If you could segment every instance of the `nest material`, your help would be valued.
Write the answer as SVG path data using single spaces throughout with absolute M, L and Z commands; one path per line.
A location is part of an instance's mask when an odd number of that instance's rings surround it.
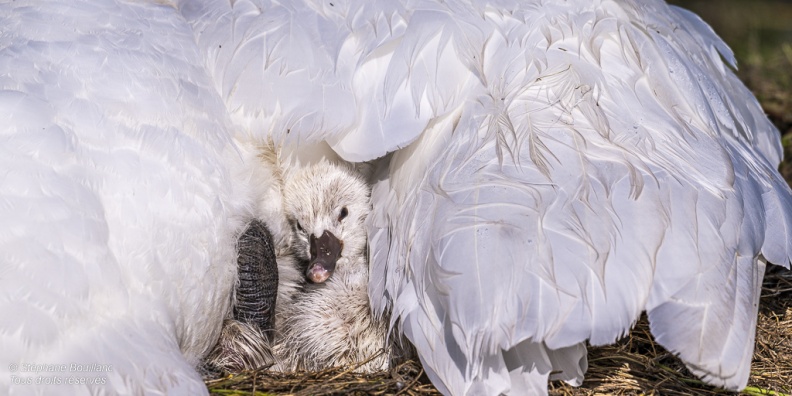
M 656 343 L 650 333 L 648 322 L 644 315 L 635 326 L 628 337 L 613 345 L 589 349 L 589 368 L 583 385 L 578 389 L 560 382 L 551 384 L 551 395 L 635 395 L 639 394 L 654 395 L 725 395 L 734 393 L 706 385 L 689 372 L 681 361 Z M 776 266 L 769 266 L 765 279 L 760 307 L 756 343 L 749 384 L 743 393 L 757 395 L 775 395 L 792 394 L 792 272 Z
M 211 394 L 222 395 L 290 395 L 299 396 L 342 395 L 385 395 L 400 394 L 413 396 L 418 395 L 440 395 L 425 376 L 422 368 L 416 361 L 409 360 L 388 371 L 370 374 L 357 373 L 353 371 L 359 366 L 329 369 L 318 372 L 304 372 L 282 373 L 263 370 L 244 372 L 205 382 Z

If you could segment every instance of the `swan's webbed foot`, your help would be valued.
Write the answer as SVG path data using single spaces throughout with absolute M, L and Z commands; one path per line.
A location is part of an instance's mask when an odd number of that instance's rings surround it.
M 271 334 L 274 329 L 274 313 L 276 302 L 278 283 L 278 269 L 272 235 L 264 223 L 254 219 L 249 225 L 247 229 L 240 237 L 238 243 L 238 274 L 239 282 L 236 292 L 236 300 L 233 310 L 234 319 L 241 322 L 255 326 L 260 330 L 271 340 Z
M 278 270 L 273 239 L 270 232 L 264 223 L 254 219 L 238 240 L 238 282 L 233 307 L 233 319 L 225 320 L 218 343 L 206 358 L 201 369 L 205 377 L 225 372 L 233 372 L 264 367 L 275 362 L 271 352 L 274 327 L 274 316 L 278 285 Z

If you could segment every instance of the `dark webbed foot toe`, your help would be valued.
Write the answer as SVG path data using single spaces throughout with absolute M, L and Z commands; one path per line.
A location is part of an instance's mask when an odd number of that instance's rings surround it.
M 244 370 L 261 368 L 274 362 L 271 350 L 272 334 L 274 330 L 274 315 L 278 285 L 278 270 L 272 236 L 265 224 L 254 219 L 238 240 L 238 281 L 233 309 L 233 319 L 225 320 L 218 343 L 206 358 L 201 368 L 204 377 L 215 377 L 224 372 L 236 372 Z
M 236 292 L 236 300 L 233 311 L 234 319 L 257 327 L 265 334 L 271 335 L 274 325 L 274 313 L 277 295 L 278 277 L 278 271 L 272 235 L 264 223 L 258 220 L 253 220 L 238 241 L 238 274 L 239 282 Z

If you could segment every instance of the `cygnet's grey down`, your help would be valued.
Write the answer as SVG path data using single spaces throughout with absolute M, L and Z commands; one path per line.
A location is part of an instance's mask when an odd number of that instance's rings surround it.
M 338 165 L 324 161 L 300 170 L 287 180 L 284 190 L 284 210 L 295 231 L 294 252 L 301 262 L 308 262 L 306 276 L 309 281 L 288 310 L 284 310 L 277 318 L 279 337 L 275 350 L 280 370 L 289 371 L 297 369 L 320 370 L 327 367 L 352 365 L 369 360 L 359 371 L 373 371 L 387 369 L 393 349 L 387 344 L 387 321 L 372 316 L 367 292 L 369 276 L 366 247 L 367 241 L 364 222 L 370 210 L 369 189 L 365 181 L 357 171 L 346 165 Z
M 335 366 L 358 366 L 356 370 L 367 372 L 387 369 L 403 350 L 400 340 L 388 338 L 388 318 L 374 317 L 370 308 L 368 293 L 369 271 L 367 257 L 367 239 L 364 222 L 370 210 L 368 185 L 358 171 L 348 164 L 336 164 L 325 160 L 289 173 L 281 171 L 282 206 L 285 219 L 289 224 L 287 237 L 270 236 L 267 232 L 257 232 L 257 237 L 273 238 L 282 242 L 274 244 L 274 258 L 277 264 L 273 266 L 264 249 L 244 246 L 260 246 L 262 242 L 250 241 L 250 231 L 263 225 L 254 221 L 240 240 L 239 281 L 234 303 L 234 318 L 226 321 L 218 344 L 207 359 L 207 366 L 226 371 L 235 371 L 270 366 L 277 371 L 318 370 Z M 289 266 L 303 271 L 302 288 L 285 293 L 278 290 L 276 303 L 274 299 L 264 301 L 266 293 L 254 282 L 272 282 L 273 276 L 261 273 L 277 267 L 282 274 Z M 241 306 L 265 311 L 268 304 L 275 304 L 277 309 L 266 311 L 275 317 L 267 320 L 274 326 L 274 338 L 267 337 L 272 328 L 261 328 L 266 321 L 253 322 L 249 318 L 257 316 Z M 246 256 L 250 251 L 261 256 L 258 261 Z M 277 155 L 266 154 L 262 158 L 277 158 Z

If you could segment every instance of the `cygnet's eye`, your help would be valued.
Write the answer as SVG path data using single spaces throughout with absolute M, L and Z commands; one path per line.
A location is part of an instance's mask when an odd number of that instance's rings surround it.
M 298 222 L 300 221 L 295 221 L 296 226 L 298 230 L 298 231 L 303 232 L 304 232 L 304 230 L 300 223 Z
M 348 216 L 348 209 L 345 207 L 343 207 L 340 212 L 339 216 L 338 217 L 338 221 L 341 221 Z

